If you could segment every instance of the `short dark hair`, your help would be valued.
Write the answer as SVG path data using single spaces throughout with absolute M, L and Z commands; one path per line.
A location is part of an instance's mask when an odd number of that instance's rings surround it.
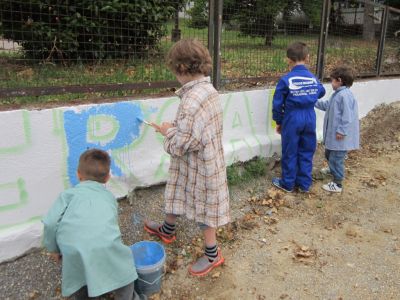
M 337 80 L 341 80 L 343 86 L 350 87 L 353 85 L 354 79 L 354 69 L 349 66 L 342 65 L 342 66 L 335 67 L 330 74 L 330 77 Z
M 293 42 L 295 43 L 290 44 L 287 50 L 287 57 L 293 61 L 296 62 L 302 61 L 306 60 L 306 59 L 309 54 L 309 50 L 306 44 L 302 42 Z
M 110 170 L 111 161 L 110 157 L 107 152 L 97 149 L 88 149 L 80 156 L 78 168 L 79 173 L 83 176 L 85 180 L 91 180 L 96 181 L 101 183 L 105 183 L 109 174 Z
M 201 42 L 196 39 L 182 39 L 173 45 L 169 51 L 166 58 L 166 63 L 168 67 L 173 73 L 181 75 L 189 74 L 193 75 L 200 74 L 207 76 L 211 73 L 212 68 L 211 57 L 208 50 Z

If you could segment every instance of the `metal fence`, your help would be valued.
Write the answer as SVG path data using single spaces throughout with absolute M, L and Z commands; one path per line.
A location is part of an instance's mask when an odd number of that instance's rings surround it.
M 329 30 L 323 41 L 324 65 L 324 74 L 329 74 L 330 70 L 336 65 L 340 63 L 347 63 L 354 67 L 359 77 L 366 77 L 388 75 L 398 75 L 400 71 L 400 35 L 396 37 L 396 30 L 400 30 L 400 14 L 398 10 L 376 3 L 361 1 L 331 1 L 330 13 L 327 17 L 329 24 Z
M 305 41 L 310 49 L 310 69 L 322 79 L 327 78 L 332 68 L 341 63 L 347 63 L 355 68 L 359 77 L 373 76 L 400 75 L 400 10 L 369 1 L 359 0 L 315 0 L 311 1 L 239 0 L 207 0 L 187 1 L 181 0 L 161 1 L 102 1 L 102 6 L 95 6 L 96 1 L 55 1 L 34 0 L 24 1 L 0 0 L 0 104 L 46 101 L 65 101 L 84 98 L 122 96 L 164 91 L 179 86 L 173 75 L 165 66 L 164 59 L 166 53 L 173 43 L 181 38 L 197 38 L 207 45 L 213 57 L 213 83 L 219 89 L 232 89 L 255 85 L 272 85 L 284 73 L 288 71 L 286 60 L 286 48 L 293 41 Z

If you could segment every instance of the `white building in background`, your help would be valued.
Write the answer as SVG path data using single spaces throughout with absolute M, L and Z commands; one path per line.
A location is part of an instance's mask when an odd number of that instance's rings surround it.
M 364 3 L 352 4 L 347 1 L 343 3 L 337 3 L 339 2 L 334 3 L 334 7 L 336 10 L 340 9 L 343 22 L 348 25 L 360 25 L 364 23 Z M 379 6 L 374 6 L 374 15 L 372 16 L 375 24 L 380 24 L 383 16 L 383 8 Z M 373 1 L 378 3 L 382 1 L 380 1 Z
M 187 19 L 191 17 L 189 15 L 188 12 L 192 7 L 193 9 L 194 4 L 194 1 L 189 1 L 191 2 L 188 2 L 184 8 L 179 12 L 179 18 Z
M 14 42 L 11 40 L 4 39 L 0 37 L 0 52 L 3 51 L 16 51 L 21 49 L 21 47 L 18 43 Z

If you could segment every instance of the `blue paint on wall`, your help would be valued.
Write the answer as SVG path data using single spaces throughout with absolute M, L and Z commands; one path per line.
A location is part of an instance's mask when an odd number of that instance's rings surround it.
M 112 156 L 112 151 L 121 148 L 130 144 L 139 137 L 139 132 L 141 123 L 138 119 L 143 119 L 143 114 L 139 105 L 128 102 L 122 102 L 113 104 L 95 106 L 88 109 L 77 112 L 73 110 L 68 110 L 64 112 L 64 126 L 66 137 L 68 150 L 67 167 L 67 172 L 71 185 L 75 185 L 79 182 L 76 173 L 80 155 L 86 150 L 90 148 L 97 148 L 107 151 Z M 109 116 L 115 119 L 119 124 L 118 131 L 113 139 L 104 143 L 88 141 L 87 138 L 88 134 L 87 130 L 89 126 L 87 124 L 90 117 L 95 115 Z M 111 167 L 111 172 L 113 176 L 123 176 L 121 169 L 116 164 L 112 158 Z

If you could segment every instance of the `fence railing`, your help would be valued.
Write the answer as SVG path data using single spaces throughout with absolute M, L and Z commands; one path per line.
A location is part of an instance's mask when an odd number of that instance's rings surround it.
M 207 45 L 213 57 L 213 83 L 219 89 L 229 90 L 246 86 L 273 84 L 288 68 L 286 61 L 286 48 L 292 41 L 305 41 L 310 49 L 310 69 L 322 79 L 327 78 L 332 68 L 341 63 L 347 63 L 354 67 L 359 77 L 400 75 L 400 10 L 366 0 L 339 1 L 335 0 L 295 1 L 290 2 L 245 0 L 151 1 L 109 1 L 109 5 L 95 6 L 93 1 L 54 1 L 32 0 L 26 1 L 0 0 L 0 104 L 49 101 L 64 101 L 91 97 L 135 95 L 152 92 L 160 92 L 179 86 L 173 75 L 166 67 L 164 61 L 165 54 L 173 43 L 181 38 L 197 38 Z

